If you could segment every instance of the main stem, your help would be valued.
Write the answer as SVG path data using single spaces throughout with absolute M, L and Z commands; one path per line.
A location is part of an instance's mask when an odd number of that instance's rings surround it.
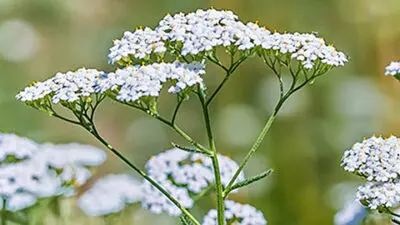
M 85 128 L 104 145 L 115 155 L 125 163 L 131 168 L 134 170 L 146 180 L 150 183 L 165 196 L 176 206 L 196 225 L 200 225 L 200 224 L 192 214 L 188 211 L 172 196 L 159 184 L 154 180 L 150 177 L 143 171 L 137 167 L 132 163 L 123 155 L 109 144 L 106 140 L 101 137 L 96 130 L 97 129 L 92 129 L 92 130 Z
M 224 205 L 223 191 L 224 192 L 221 180 L 220 171 L 217 152 L 215 144 L 215 141 L 212 132 L 210 118 L 207 105 L 205 98 L 204 92 L 199 87 L 199 98 L 203 109 L 203 113 L 205 121 L 209 143 L 210 148 L 212 153 L 211 159 L 212 161 L 215 179 L 216 190 L 217 196 L 217 209 L 218 225 L 225 225 L 225 221 L 224 214 L 225 210 Z

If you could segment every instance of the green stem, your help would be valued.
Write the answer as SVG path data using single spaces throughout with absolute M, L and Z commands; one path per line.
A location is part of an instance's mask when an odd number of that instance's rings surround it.
M 392 218 L 394 219 L 391 219 L 393 223 L 394 222 L 396 224 L 400 224 L 400 221 L 396 219 Z
M 93 131 L 85 127 L 91 134 L 95 137 L 104 145 L 115 155 L 125 163 L 132 169 L 134 170 L 141 176 L 151 184 L 165 196 L 176 206 L 182 211 L 182 213 L 186 215 L 194 224 L 199 225 L 201 225 L 200 224 L 189 211 L 188 211 L 172 196 L 159 184 L 154 180 L 150 177 L 143 171 L 137 167 L 127 159 L 127 158 L 114 148 L 104 139 L 99 135 L 96 129 L 92 123 L 93 127 Z
M 191 198 L 194 200 L 192 201 L 196 202 L 202 198 L 203 197 L 207 195 L 215 188 L 215 184 L 211 183 L 208 187 L 204 189 L 199 193 Z
M 276 110 L 269 118 L 255 142 L 250 150 L 242 162 L 232 178 L 228 184 L 223 194 L 225 199 L 227 197 L 234 183 L 248 161 L 251 157 L 256 151 L 262 142 L 265 136 L 268 132 L 275 119 L 277 112 Z
M 152 115 L 152 117 L 156 118 L 156 119 L 165 124 L 172 129 L 182 137 L 189 143 L 191 144 L 200 150 L 206 153 L 206 154 L 210 154 L 210 151 L 206 148 L 197 142 L 193 139 L 181 129 L 174 123 L 171 122 L 164 118 L 159 115 Z M 119 102 L 118 100 L 118 102 L 133 108 L 138 109 L 143 112 L 147 114 L 146 109 L 141 108 L 131 104 L 124 102 Z
M 224 190 L 223 189 L 221 178 L 219 165 L 217 152 L 214 138 L 212 132 L 210 118 L 207 106 L 205 99 L 205 94 L 203 89 L 202 91 L 200 85 L 199 87 L 199 99 L 201 103 L 203 109 L 203 113 L 208 137 L 209 143 L 210 148 L 213 154 L 211 157 L 214 172 L 215 180 L 215 184 L 217 196 L 217 208 L 218 216 L 217 214 L 218 220 L 218 225 L 225 225 L 225 221 L 224 214 L 225 211 L 223 194 Z
M 206 103 L 207 106 L 211 103 L 214 98 L 222 88 L 224 85 L 229 79 L 232 73 L 231 74 L 229 70 L 228 72 L 227 70 L 226 75 L 223 80 L 212 94 L 208 99 Z
M 307 79 L 300 84 L 301 85 L 296 86 L 296 79 L 295 75 L 290 88 L 285 94 L 282 93 L 283 89 L 280 89 L 281 93 L 280 95 L 281 97 L 275 107 L 273 114 L 270 116 L 262 130 L 252 147 L 242 162 L 232 178 L 225 189 L 224 193 L 224 198 L 226 198 L 230 191 L 234 183 L 248 161 L 251 157 L 256 151 L 259 147 L 268 132 L 278 113 L 284 102 L 293 94 L 299 90 L 303 87 L 313 79 L 323 74 L 317 74 L 317 76 L 314 72 L 310 79 Z M 275 70 L 274 72 L 278 75 L 279 75 Z
M 7 215 L 6 204 L 6 200 L 4 197 L 3 202 L 3 203 L 1 215 L 1 225 L 7 225 Z

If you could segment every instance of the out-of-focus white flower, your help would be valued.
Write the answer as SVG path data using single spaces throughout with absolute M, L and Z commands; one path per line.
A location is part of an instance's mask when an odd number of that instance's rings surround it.
M 201 154 L 195 153 L 191 153 L 175 148 L 161 153 L 151 158 L 146 164 L 147 174 L 161 184 L 161 186 L 166 187 L 169 193 L 177 198 L 182 200 L 181 204 L 188 208 L 192 207 L 193 202 L 190 198 L 192 194 L 197 194 L 214 183 L 214 174 L 211 159 Z M 180 210 L 174 205 L 156 189 L 152 187 L 145 181 L 143 188 L 145 193 L 149 193 L 142 202 L 143 206 L 157 213 L 166 212 L 171 215 L 180 215 Z M 222 185 L 227 186 L 239 166 L 234 161 L 227 157 L 219 154 L 218 157 Z M 237 181 L 244 180 L 244 175 L 242 172 L 237 179 Z
M 21 160 L 14 162 L 8 162 L 0 165 L 0 198 L 5 199 L 7 210 L 16 211 L 30 206 L 34 204 L 38 198 L 45 198 L 53 196 L 70 195 L 74 195 L 76 187 L 84 184 L 91 177 L 91 172 L 87 167 L 97 166 L 104 162 L 105 158 L 105 154 L 102 150 L 86 145 L 73 144 L 61 145 L 46 144 L 42 145 L 37 144 L 25 138 L 20 138 L 14 135 L 2 134 L 0 137 L 0 150 L 2 154 L 11 155 Z M 22 149 L 19 155 L 13 152 Z
M 35 204 L 37 200 L 35 196 L 28 193 L 16 193 L 6 200 L 6 209 L 13 212 L 21 210 L 29 207 L 34 205 Z
M 400 147 L 399 138 L 392 136 L 384 140 L 382 137 L 372 137 L 359 143 L 354 144 L 351 149 L 345 151 L 341 164 L 346 171 L 352 172 L 367 178 L 370 181 L 375 181 L 382 182 L 397 179 L 400 174 Z
M 385 75 L 389 75 L 393 76 L 400 75 L 400 62 L 391 62 L 386 68 Z
M 252 206 L 246 204 L 242 204 L 229 200 L 225 200 L 225 215 L 226 221 L 230 221 L 230 224 L 245 225 L 266 225 L 267 222 L 262 213 Z M 217 210 L 211 209 L 203 219 L 203 225 L 218 225 L 217 218 Z
M 181 210 L 176 206 L 165 196 L 157 189 L 147 181 L 143 181 L 142 188 L 143 198 L 141 202 L 143 208 L 148 209 L 153 213 L 158 214 L 165 212 L 169 215 L 174 216 L 178 216 L 181 214 Z M 183 187 L 179 187 L 174 184 L 170 180 L 158 181 L 157 182 L 173 197 L 185 208 L 189 208 L 193 207 L 194 202 L 191 198 L 187 189 Z
M 52 144 L 49 143 L 40 145 L 41 152 L 39 153 L 48 158 L 48 164 L 53 167 L 58 168 L 63 168 L 68 165 L 83 166 L 98 166 L 102 164 L 106 159 L 106 153 L 102 150 L 94 146 L 75 143 L 65 144 Z
M 334 221 L 335 225 L 358 225 L 365 218 L 367 214 L 367 210 L 357 201 L 353 199 L 346 203 L 343 209 L 337 213 L 336 213 L 334 217 Z
M 87 215 L 92 216 L 101 216 L 113 213 L 116 213 L 120 211 L 124 208 L 126 204 L 131 204 L 140 201 L 142 198 L 143 193 L 141 191 L 140 187 L 140 183 L 132 177 L 128 175 L 122 174 L 111 174 L 113 175 L 108 175 L 102 178 L 95 183 L 92 188 L 83 194 L 78 200 L 77 204 Z
M 378 182 L 369 182 L 359 187 L 357 193 L 357 199 L 361 202 L 368 207 L 372 209 L 376 209 L 380 207 L 384 207 L 391 208 L 396 207 L 400 205 L 400 184 L 398 179 L 394 181 L 390 181 L 382 183 Z
M 0 133 L 0 162 L 4 160 L 9 156 L 15 157 L 17 159 L 25 159 L 30 157 L 37 152 L 38 148 L 38 145 L 34 142 L 26 138 L 20 137 L 14 134 L 4 134 Z

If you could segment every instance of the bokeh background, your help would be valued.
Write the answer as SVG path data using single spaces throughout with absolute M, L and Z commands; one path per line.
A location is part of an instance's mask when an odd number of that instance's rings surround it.
M 360 181 L 354 176 L 346 174 L 339 165 L 343 151 L 355 142 L 373 134 L 400 134 L 400 112 L 399 83 L 393 79 L 383 75 L 384 67 L 391 61 L 400 60 L 400 0 L 179 0 L 0 0 L 0 130 L 29 137 L 39 142 L 82 142 L 100 146 L 91 136 L 81 129 L 55 119 L 29 108 L 15 100 L 14 95 L 33 80 L 45 79 L 59 71 L 67 71 L 83 66 L 109 71 L 114 68 L 107 64 L 107 54 L 113 39 L 121 38 L 123 31 L 132 30 L 141 25 L 154 27 L 165 14 L 211 7 L 233 10 L 244 21 L 259 21 L 271 30 L 308 32 L 315 31 L 351 57 L 347 65 L 331 72 L 300 92 L 287 103 L 260 149 L 245 169 L 249 176 L 270 167 L 276 171 L 264 181 L 254 185 L 233 196 L 235 200 L 245 203 L 250 203 L 263 211 L 270 224 L 299 225 L 333 225 L 333 215 L 342 206 L 344 195 L 352 195 L 356 186 Z M 258 59 L 254 58 L 242 65 L 211 107 L 218 150 L 238 160 L 244 156 L 262 127 L 276 100 L 278 88 L 275 78 Z M 106 103 L 100 110 L 97 119 L 101 133 L 137 164 L 142 166 L 151 155 L 170 148 L 170 141 L 183 142 L 167 128 L 143 114 L 113 103 Z M 187 131 L 200 140 L 206 140 L 199 106 L 196 101 L 190 101 L 184 106 L 178 121 Z M 165 216 L 153 216 L 138 207 L 134 207 L 125 213 L 124 224 L 174 224 L 175 221 Z M 96 173 L 95 178 L 108 173 L 121 172 L 133 173 L 112 155 Z M 85 219 L 82 213 L 75 209 L 69 224 L 103 224 L 102 219 Z M 206 79 L 211 90 L 223 76 L 223 72 L 211 67 Z M 169 113 L 174 101 L 167 99 L 162 105 L 165 113 Z M 206 212 L 207 208 L 198 210 L 199 214 Z

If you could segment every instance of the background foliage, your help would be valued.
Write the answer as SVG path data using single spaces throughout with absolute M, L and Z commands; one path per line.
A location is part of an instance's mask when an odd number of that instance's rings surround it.
M 332 224 L 334 212 L 341 206 L 342 192 L 353 194 L 357 181 L 355 176 L 347 175 L 339 165 L 342 152 L 354 142 L 374 133 L 388 135 L 392 133 L 400 136 L 400 120 L 397 113 L 400 109 L 398 82 L 383 76 L 384 65 L 400 58 L 400 0 L 230 0 L 60 0 L 0 0 L 0 129 L 5 132 L 13 132 L 41 142 L 78 142 L 99 145 L 84 130 L 51 118 L 16 101 L 14 95 L 32 80 L 39 80 L 52 76 L 55 72 L 71 70 L 82 66 L 110 70 L 106 56 L 112 44 L 110 40 L 120 38 L 125 30 L 132 30 L 141 25 L 153 27 L 168 12 L 190 11 L 211 6 L 233 10 L 244 21 L 259 21 L 270 29 L 307 32 L 316 31 L 352 58 L 344 68 L 337 69 L 317 81 L 316 85 L 304 89 L 286 104 L 260 150 L 244 170 L 248 173 L 254 174 L 268 167 L 274 168 L 275 172 L 267 180 L 252 186 L 233 197 L 239 201 L 251 204 L 263 211 L 270 224 L 300 225 L 323 224 Z M 250 147 L 272 108 L 278 93 L 278 87 L 274 76 L 268 72 L 261 60 L 254 58 L 242 65 L 212 106 L 212 121 L 216 128 L 217 148 L 235 159 L 241 159 Z M 97 118 L 100 130 L 112 143 L 139 165 L 143 165 L 150 156 L 171 147 L 169 141 L 178 138 L 165 127 L 143 114 L 109 102 L 108 107 L 103 107 Z M 197 102 L 191 100 L 183 108 L 179 123 L 200 140 L 205 140 L 206 135 L 203 131 L 201 117 Z M 135 224 L 169 224 L 166 218 L 153 216 L 133 206 Z M 129 170 L 111 155 L 108 161 L 98 171 L 94 179 L 107 173 Z M 206 77 L 209 87 L 214 87 L 223 76 L 223 72 L 211 66 Z M 68 212 L 75 215 L 70 224 L 102 224 L 102 220 L 86 220 L 79 211 Z M 167 114 L 174 102 L 172 98 L 164 101 L 161 107 Z M 122 219 L 129 222 L 132 213 L 127 210 Z

